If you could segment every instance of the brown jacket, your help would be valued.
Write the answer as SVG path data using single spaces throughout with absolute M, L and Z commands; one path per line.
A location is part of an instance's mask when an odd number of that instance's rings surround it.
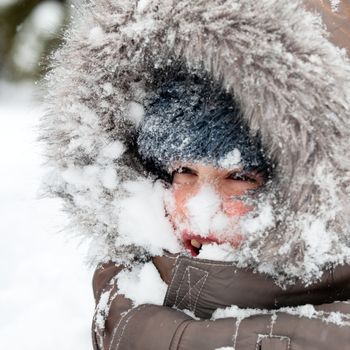
M 350 266 L 341 266 L 325 274 L 320 282 L 306 287 L 298 283 L 285 289 L 277 286 L 270 277 L 254 273 L 246 269 L 238 269 L 228 263 L 182 257 L 164 256 L 155 258 L 154 263 L 163 278 L 169 285 L 163 306 L 143 305 L 133 308 L 131 300 L 118 293 L 116 277 L 123 268 L 112 263 L 103 264 L 95 272 L 93 284 L 97 306 L 92 328 L 94 350 L 155 349 L 191 349 L 212 350 L 222 347 L 232 347 L 237 350 L 346 350 L 350 340 L 350 303 L 346 302 L 350 297 Z M 231 317 L 212 320 L 211 315 L 216 308 L 222 308 L 231 305 L 235 305 L 241 308 L 258 309 L 253 316 L 243 318 Z M 317 305 L 314 312 L 306 315 L 296 309 L 285 307 L 300 306 L 307 304 Z M 189 310 L 197 317 L 196 319 L 179 310 Z

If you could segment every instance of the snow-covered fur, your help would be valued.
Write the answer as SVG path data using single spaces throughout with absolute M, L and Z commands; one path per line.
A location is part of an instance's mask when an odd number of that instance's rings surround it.
M 274 226 L 263 230 L 258 226 L 243 245 L 236 260 L 242 265 L 249 264 L 272 274 L 276 272 L 290 276 L 317 277 L 327 265 L 350 262 L 349 178 L 350 116 L 350 65 L 345 53 L 331 43 L 319 17 L 305 10 L 301 1 L 259 0 L 139 0 L 85 0 L 75 11 L 73 24 L 66 34 L 66 42 L 54 55 L 52 69 L 45 81 L 48 109 L 42 122 L 43 138 L 46 142 L 46 153 L 52 170 L 46 180 L 46 192 L 64 198 L 65 208 L 71 215 L 73 227 L 92 239 L 95 261 L 111 259 L 120 262 L 129 262 L 143 254 L 157 254 L 162 247 L 171 250 L 172 244 L 166 244 L 170 236 L 165 237 L 157 249 L 140 241 L 120 239 L 119 204 L 131 199 L 130 180 L 151 185 L 149 174 L 143 169 L 135 151 L 135 130 L 143 115 L 143 100 L 181 67 L 191 72 L 206 72 L 239 100 L 253 136 L 259 130 L 264 145 L 276 164 L 273 183 L 261 200 L 273 207 Z M 162 229 L 169 229 L 164 221 Z

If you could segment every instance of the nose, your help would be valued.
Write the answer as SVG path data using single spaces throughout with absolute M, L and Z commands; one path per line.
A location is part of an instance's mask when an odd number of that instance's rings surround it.
M 223 200 L 222 203 L 222 210 L 228 217 L 243 216 L 253 210 L 253 206 L 248 205 L 242 201 L 238 200 L 234 200 L 230 199 L 232 200 Z
M 213 181 L 202 181 L 194 190 L 195 194 L 202 190 L 205 185 L 208 188 L 212 188 L 215 193 L 220 197 L 221 201 L 221 206 L 220 204 L 221 209 L 228 217 L 243 216 L 247 214 L 253 210 L 253 206 L 247 204 L 240 200 L 234 200 L 231 195 L 229 198 L 226 194 L 221 191 L 219 184 L 212 180 Z
M 201 190 L 204 186 L 208 186 L 212 188 L 219 196 L 221 200 L 221 205 L 220 207 L 223 213 L 225 213 L 228 217 L 243 216 L 253 210 L 252 206 L 247 204 L 240 200 L 236 200 L 229 196 L 229 198 L 220 185 L 221 184 L 215 180 L 217 179 L 206 179 L 200 183 L 199 181 L 198 188 L 195 188 L 197 192 Z

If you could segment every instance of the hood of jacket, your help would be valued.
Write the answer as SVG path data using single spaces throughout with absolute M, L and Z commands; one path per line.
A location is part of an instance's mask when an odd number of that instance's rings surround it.
M 127 263 L 145 256 L 161 254 L 161 249 L 176 250 L 169 234 L 164 240 L 150 242 L 143 232 L 137 232 L 143 225 L 152 230 L 152 218 L 145 208 L 159 205 L 160 187 L 144 169 L 134 148 L 137 126 L 142 118 L 145 99 L 181 68 L 193 72 L 203 72 L 232 93 L 242 106 L 243 116 L 253 135 L 259 131 L 263 143 L 275 165 L 273 181 L 261 203 L 274 216 L 273 224 L 265 225 L 263 218 L 257 218 L 255 228 L 236 256 L 237 265 L 250 265 L 262 272 L 309 278 L 319 277 L 325 267 L 350 262 L 349 203 L 350 160 L 348 153 L 350 142 L 350 64 L 346 52 L 334 31 L 330 37 L 331 25 L 348 11 L 346 4 L 333 13 L 330 6 L 323 8 L 315 1 L 307 1 L 251 0 L 220 1 L 126 0 L 85 1 L 75 8 L 72 24 L 65 34 L 65 43 L 53 56 L 51 70 L 45 80 L 47 110 L 41 125 L 50 171 L 45 180 L 45 192 L 64 199 L 65 211 L 69 212 L 73 229 L 91 238 L 92 256 L 96 262 L 110 260 Z M 119 217 L 125 206 L 133 206 L 139 216 L 135 219 L 131 216 Z M 153 230 L 161 232 L 169 229 L 165 220 Z M 341 33 L 346 36 L 348 22 L 344 21 Z M 321 9 L 323 18 L 328 10 L 327 20 L 321 18 L 316 11 Z M 139 190 L 139 186 L 148 186 L 148 194 Z

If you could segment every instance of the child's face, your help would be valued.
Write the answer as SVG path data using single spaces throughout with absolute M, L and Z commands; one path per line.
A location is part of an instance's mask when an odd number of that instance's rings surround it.
M 264 178 L 262 174 L 256 171 L 251 171 L 247 172 L 238 167 L 234 169 L 230 169 L 218 168 L 210 165 L 186 163 L 174 168 L 172 182 L 173 205 L 169 214 L 172 223 L 175 229 L 179 232 L 185 246 L 194 256 L 198 254 L 200 247 L 204 244 L 213 242 L 220 243 L 229 242 L 232 246 L 236 247 L 242 242 L 242 236 L 237 232 L 231 232 L 225 239 L 219 238 L 219 236 L 209 228 L 206 234 L 187 229 L 185 227 L 192 227 L 191 222 L 192 215 L 189 202 L 205 188 L 214 193 L 216 205 L 215 211 L 223 214 L 227 221 L 234 222 L 239 217 L 243 216 L 252 210 L 253 208 L 237 198 L 237 196 L 247 195 L 252 191 L 256 190 L 264 184 Z M 204 214 L 206 218 L 211 215 L 209 210 L 208 215 Z M 207 207 L 203 209 L 206 211 Z

